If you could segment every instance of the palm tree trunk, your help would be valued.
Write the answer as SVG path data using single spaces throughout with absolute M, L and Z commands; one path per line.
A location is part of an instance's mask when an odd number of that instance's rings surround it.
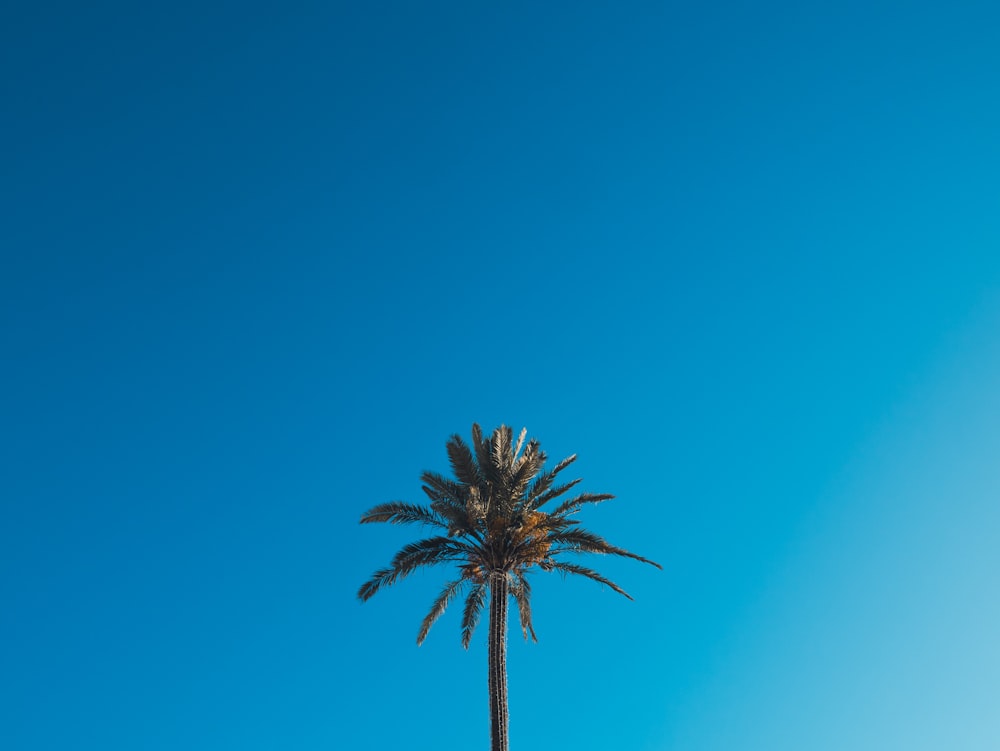
M 508 586 L 506 575 L 502 574 L 493 577 L 490 583 L 491 596 L 488 652 L 489 672 L 489 688 L 491 731 L 491 751 L 509 751 L 506 660 L 507 612 Z

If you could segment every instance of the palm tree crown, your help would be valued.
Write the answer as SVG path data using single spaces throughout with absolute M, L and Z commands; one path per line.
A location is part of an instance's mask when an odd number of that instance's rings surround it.
M 362 602 L 422 566 L 455 563 L 460 576 L 444 586 L 420 626 L 416 642 L 420 645 L 453 598 L 467 591 L 462 622 L 462 643 L 467 649 L 489 593 L 489 630 L 488 649 L 491 751 L 509 751 L 506 664 L 506 637 L 508 596 L 516 600 L 523 634 L 537 641 L 531 619 L 530 588 L 526 575 L 532 567 L 582 576 L 596 581 L 631 599 L 618 585 L 593 570 L 564 559 L 566 555 L 585 553 L 610 554 L 634 559 L 659 567 L 656 563 L 615 546 L 581 527 L 571 517 L 584 505 L 612 499 L 610 494 L 581 493 L 558 503 L 550 512 L 541 509 L 573 489 L 581 480 L 556 484 L 559 474 L 577 458 L 573 455 L 544 472 L 546 457 L 534 438 L 525 444 L 526 431 L 522 430 L 515 446 L 511 428 L 502 425 L 485 439 L 479 426 L 473 424 L 471 448 L 456 434 L 446 444 L 455 480 L 430 471 L 422 473 L 423 489 L 430 500 L 430 507 L 395 501 L 379 505 L 362 514 L 361 523 L 421 524 L 437 528 L 444 533 L 403 546 L 387 567 L 376 571 L 357 593 Z
M 564 559 L 568 554 L 597 553 L 631 558 L 660 568 L 659 564 L 615 546 L 583 528 L 571 517 L 585 505 L 610 500 L 611 494 L 580 493 L 560 502 L 548 512 L 541 509 L 577 486 L 579 479 L 556 485 L 559 474 L 576 459 L 575 453 L 543 473 L 546 456 L 535 439 L 525 442 L 526 430 L 522 430 L 515 445 L 511 428 L 503 425 L 485 439 L 478 424 L 472 426 L 472 447 L 454 434 L 446 445 L 455 480 L 430 471 L 422 473 L 423 490 L 430 500 L 430 507 L 396 501 L 377 505 L 362 515 L 361 523 L 421 524 L 436 528 L 444 533 L 403 546 L 388 566 L 376 571 L 357 593 L 364 602 L 385 586 L 389 586 L 423 566 L 456 563 L 460 576 L 444 586 L 420 626 L 416 642 L 420 645 L 453 598 L 467 591 L 462 622 L 462 643 L 467 649 L 491 584 L 502 581 L 517 604 L 523 635 L 538 641 L 532 624 L 528 572 L 534 565 L 544 571 L 558 571 L 594 580 L 631 599 L 621 587 L 593 570 Z

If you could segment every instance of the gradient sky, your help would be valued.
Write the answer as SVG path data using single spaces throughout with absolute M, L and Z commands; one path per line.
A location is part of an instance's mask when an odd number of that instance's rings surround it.
M 994 751 L 1000 747 L 1000 136 L 1000 16 L 995 3 L 281 3 L 8 3 L 0 16 L 0 252 L 0 747 L 15 750 L 475 749 L 488 747 L 485 629 L 462 651 L 457 611 L 446 614 L 419 650 L 414 635 L 446 572 L 419 574 L 360 606 L 356 587 L 419 529 L 358 526 L 360 512 L 387 499 L 418 501 L 421 469 L 447 470 L 445 439 L 473 424 L 526 426 L 555 461 L 575 451 L 585 489 L 619 496 L 580 515 L 586 526 L 665 565 L 662 573 L 629 561 L 593 561 L 636 597 L 632 603 L 590 582 L 535 576 L 536 646 L 512 633 L 509 662 L 512 748 L 641 751 Z

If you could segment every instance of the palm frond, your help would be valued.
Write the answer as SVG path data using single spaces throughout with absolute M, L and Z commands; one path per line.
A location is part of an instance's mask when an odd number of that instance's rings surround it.
M 484 438 L 478 424 L 474 424 L 472 431 L 473 448 L 485 484 L 483 488 L 484 494 L 488 486 L 499 487 L 503 484 L 502 464 L 498 465 L 494 458 L 493 451 L 493 439 L 500 427 L 489 437 Z
M 545 514 L 542 512 L 536 512 L 544 515 L 537 523 L 537 528 L 541 530 L 552 531 L 562 530 L 580 523 L 578 520 L 569 518 L 565 515 Z
M 491 453 L 494 465 L 502 474 L 507 475 L 511 471 L 513 463 L 512 444 L 513 437 L 511 427 L 502 425 L 495 429 L 491 437 Z
M 435 472 L 426 471 L 421 474 L 421 479 L 424 484 L 423 490 L 431 500 L 442 500 L 463 506 L 466 493 L 464 486 Z
M 599 553 L 620 556 L 640 561 L 662 569 L 660 565 L 650 560 L 619 547 L 612 545 L 597 535 L 579 527 L 553 532 L 548 535 L 548 541 L 554 545 L 561 545 L 562 547 L 552 551 L 552 554 L 567 552 Z
M 532 506 L 535 509 L 539 508 L 547 502 L 564 494 L 581 482 L 582 478 L 578 478 L 569 482 L 551 489 L 537 497 Z
M 451 561 L 459 561 L 467 559 L 471 552 L 469 546 L 452 538 L 440 536 L 436 536 L 405 545 L 397 552 L 392 561 L 391 565 L 407 572 L 419 566 L 428 565 Z
M 519 619 L 523 635 L 526 641 L 529 635 L 536 644 L 538 640 L 533 628 L 530 601 L 531 588 L 529 583 L 522 573 L 518 573 L 513 576 L 509 584 L 509 591 L 518 605 Z
M 471 428 L 472 448 L 475 455 L 481 472 L 485 480 L 490 481 L 491 479 L 490 473 L 492 465 L 491 446 L 489 439 L 484 439 L 480 426 L 475 422 Z
M 551 487 L 557 476 L 560 472 L 576 460 L 578 455 L 574 454 L 559 462 L 551 471 L 542 474 L 532 487 L 528 495 L 528 499 L 533 506 L 537 507 L 537 499 Z
M 479 486 L 482 482 L 482 475 L 470 448 L 459 435 L 455 433 L 446 444 L 446 448 L 452 469 L 456 477 L 460 482 L 470 486 Z
M 511 489 L 514 496 L 519 497 L 526 496 L 525 492 L 529 485 L 535 478 L 545 463 L 546 457 L 545 453 L 540 450 L 538 442 L 532 439 L 525 448 L 524 453 L 515 461 L 514 470 L 511 480 Z
M 371 598 L 381 587 L 391 585 L 398 578 L 398 574 L 395 569 L 389 567 L 380 569 L 373 573 L 372 577 L 360 587 L 357 596 L 363 603 Z
M 454 505 L 444 501 L 436 501 L 431 504 L 431 508 L 445 520 L 449 537 L 469 535 L 477 539 L 481 539 L 480 535 L 476 530 L 477 519 L 470 513 L 468 508 Z
M 576 461 L 578 455 L 574 453 L 560 461 L 553 469 L 551 473 L 553 476 L 556 475 L 564 469 L 571 464 Z
M 428 634 L 431 627 L 436 621 L 445 611 L 452 598 L 455 596 L 466 583 L 466 579 L 458 579 L 447 584 L 432 605 L 430 610 L 422 622 L 417 638 L 417 642 L 418 646 L 422 644 Z
M 515 463 L 518 461 L 520 452 L 527 434 L 527 428 L 523 427 L 520 433 L 515 447 L 513 451 L 513 460 Z
M 360 519 L 361 524 L 384 522 L 394 524 L 418 523 L 447 529 L 448 525 L 440 515 L 434 511 L 423 506 L 396 501 L 380 504 L 365 512 Z
M 448 537 L 438 536 L 406 545 L 396 553 L 389 566 L 375 572 L 369 580 L 358 590 L 358 596 L 363 602 L 371 598 L 379 589 L 393 584 L 400 579 L 404 578 L 421 566 L 433 565 L 449 562 L 466 560 L 476 552 L 465 544 Z
M 574 513 L 581 507 L 589 503 L 598 503 L 615 498 L 615 496 L 611 494 L 603 494 L 583 493 L 562 503 L 549 513 L 554 516 L 560 516 Z
M 479 620 L 480 615 L 485 602 L 487 587 L 485 583 L 476 583 L 466 600 L 461 627 L 462 639 L 462 644 L 464 648 L 468 649 L 472 637 Z
M 588 578 L 608 586 L 616 592 L 631 600 L 633 599 L 630 595 L 615 583 L 593 570 L 585 567 L 570 563 L 551 561 L 550 568 L 555 570 L 578 575 Z

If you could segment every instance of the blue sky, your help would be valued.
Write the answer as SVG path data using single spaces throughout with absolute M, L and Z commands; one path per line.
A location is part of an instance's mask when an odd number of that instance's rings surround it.
M 0 120 L 3 124 L 0 442 L 0 747 L 16 749 L 431 749 L 487 746 L 485 628 L 467 653 L 459 646 L 457 613 L 446 614 L 419 650 L 413 639 L 445 572 L 420 574 L 360 606 L 354 592 L 415 530 L 358 526 L 360 512 L 387 499 L 419 500 L 419 472 L 447 469 L 444 441 L 472 424 L 527 426 L 554 460 L 575 452 L 586 489 L 619 497 L 582 515 L 586 526 L 664 565 L 663 573 L 624 560 L 594 563 L 636 597 L 631 603 L 589 582 L 535 577 L 536 646 L 511 639 L 509 662 L 512 748 L 679 750 L 997 749 L 1000 740 L 998 431 L 1000 423 L 1000 131 L 998 18 L 993 3 L 542 4 L 476 4 L 18 4 L 0 16 Z

